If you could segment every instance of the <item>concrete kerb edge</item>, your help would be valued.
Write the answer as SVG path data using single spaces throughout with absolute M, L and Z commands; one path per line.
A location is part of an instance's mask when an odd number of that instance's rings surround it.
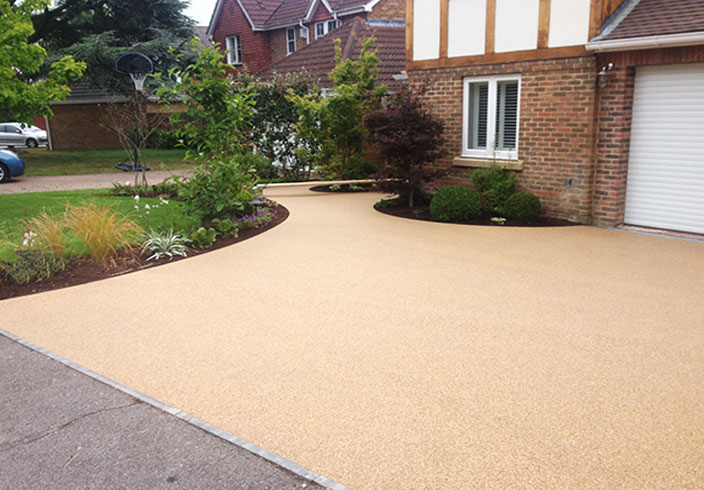
M 210 434 L 237 446 L 270 462 L 298 476 L 332 490 L 350 490 L 350 489 L 321 475 L 315 473 L 295 463 L 268 451 L 258 446 L 162 402 L 93 371 L 17 336 L 10 332 L 0 328 L 1 335 L 27 348 L 65 365 L 70 368 L 124 393 L 140 401 L 150 405 Z

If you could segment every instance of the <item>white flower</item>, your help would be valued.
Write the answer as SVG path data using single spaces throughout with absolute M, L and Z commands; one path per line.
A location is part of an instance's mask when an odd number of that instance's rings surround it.
M 133 206 L 135 207 L 135 209 L 139 210 L 139 206 L 137 205 Z
M 125 184 L 127 186 L 131 185 L 130 184 L 130 181 L 126 181 Z
M 170 202 L 162 197 L 160 197 L 160 202 L 164 205 L 168 205 L 169 203 Z
M 135 195 L 134 198 L 136 202 L 139 202 L 140 197 L 139 195 Z
M 147 204 L 145 204 L 144 208 L 147 210 L 151 209 L 150 208 L 150 206 L 147 202 Z

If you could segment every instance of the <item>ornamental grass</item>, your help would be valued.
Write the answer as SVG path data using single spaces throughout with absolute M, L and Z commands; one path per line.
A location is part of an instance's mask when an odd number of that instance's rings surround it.
M 114 263 L 114 257 L 118 250 L 131 245 L 142 231 L 142 228 L 128 217 L 120 214 L 109 207 L 101 206 L 95 203 L 85 203 L 79 206 L 67 205 L 65 216 L 67 225 L 86 248 L 93 261 L 103 266 Z

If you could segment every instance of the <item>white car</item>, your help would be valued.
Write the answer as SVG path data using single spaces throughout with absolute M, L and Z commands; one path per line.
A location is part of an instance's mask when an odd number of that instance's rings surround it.
M 16 122 L 9 122 L 7 123 L 0 123 L 0 145 L 11 147 L 18 146 L 26 146 L 30 148 L 35 148 L 40 145 L 47 144 L 47 133 L 38 127 Z

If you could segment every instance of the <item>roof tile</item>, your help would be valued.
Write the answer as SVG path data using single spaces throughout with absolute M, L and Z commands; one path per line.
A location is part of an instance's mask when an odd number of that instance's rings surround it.
M 700 0 L 640 0 L 630 13 L 607 35 L 599 40 L 609 40 L 691 32 L 704 31 L 704 1 Z

